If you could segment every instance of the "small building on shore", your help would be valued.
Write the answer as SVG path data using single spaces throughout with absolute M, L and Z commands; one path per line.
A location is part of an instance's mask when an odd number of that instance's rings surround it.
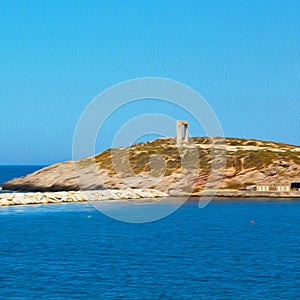
M 291 185 L 291 190 L 296 191 L 300 191 L 300 182 L 292 182 Z
M 273 183 L 258 183 L 256 186 L 256 191 L 265 192 L 289 192 L 291 188 L 291 184 L 289 183 L 277 183 L 271 182 Z

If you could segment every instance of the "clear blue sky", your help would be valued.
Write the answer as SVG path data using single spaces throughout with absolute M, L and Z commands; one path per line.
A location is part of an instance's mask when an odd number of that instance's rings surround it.
M 116 83 L 138 77 L 150 76 L 165 77 L 183 82 L 201 93 L 214 109 L 222 124 L 225 136 L 252 138 L 278 141 L 300 145 L 299 123 L 300 93 L 300 1 L 0 1 L 0 92 L 1 102 L 0 135 L 1 139 L 0 164 L 47 164 L 72 158 L 72 141 L 74 129 L 83 110 L 93 98 L 105 89 Z

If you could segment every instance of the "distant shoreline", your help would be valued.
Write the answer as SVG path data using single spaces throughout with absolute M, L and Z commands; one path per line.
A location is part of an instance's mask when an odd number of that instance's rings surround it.
M 193 193 L 192 192 L 191 197 L 201 197 L 206 196 L 211 197 L 212 195 L 215 197 L 237 198 L 282 198 L 280 199 L 289 198 L 299 198 L 300 200 L 300 192 L 293 191 L 285 192 L 280 192 L 274 191 L 270 192 L 266 191 L 265 192 L 259 191 L 234 190 L 226 189 L 221 189 L 219 190 L 206 190 L 202 192 L 198 193 Z

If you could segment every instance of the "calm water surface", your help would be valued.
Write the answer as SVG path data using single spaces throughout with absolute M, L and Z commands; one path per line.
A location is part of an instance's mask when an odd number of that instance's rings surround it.
M 132 224 L 122 223 L 108 218 L 97 211 L 87 203 L 73 203 L 54 205 L 8 207 L 0 209 L 0 299 L 300 299 L 300 201 L 294 200 L 250 201 L 213 201 L 203 209 L 199 209 L 196 201 L 188 202 L 173 214 L 163 220 L 146 224 Z M 255 221 L 254 225 L 249 224 L 251 220 Z

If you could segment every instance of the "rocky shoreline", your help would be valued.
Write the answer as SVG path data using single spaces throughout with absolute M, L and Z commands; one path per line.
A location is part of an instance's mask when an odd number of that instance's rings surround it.
M 199 199 L 199 197 L 206 196 L 210 197 L 213 196 L 215 200 L 227 198 L 240 199 L 242 198 L 247 199 L 257 199 L 261 198 L 264 199 L 268 198 L 272 199 L 290 199 L 288 198 L 300 199 L 300 192 L 262 192 L 238 190 L 207 190 L 200 192 L 189 194 L 181 193 L 169 195 L 160 191 L 153 189 L 134 189 L 114 190 L 110 190 L 73 191 L 51 192 L 40 192 L 18 193 L 14 192 L 6 193 L 0 193 L 0 206 L 25 205 L 60 203 L 94 201 L 138 199 L 170 197 L 187 197 L 191 200 Z
M 159 198 L 168 196 L 168 194 L 159 191 L 154 189 L 127 189 L 123 190 L 105 190 L 77 191 L 53 192 L 41 192 L 19 193 L 0 193 L 0 206 L 23 205 L 45 204 L 54 203 L 79 202 L 91 201 L 108 200 L 121 200 L 132 199 L 155 198 Z
M 192 193 L 190 197 L 212 196 L 213 195 L 215 199 L 220 198 L 250 198 L 254 199 L 259 198 L 274 198 L 279 199 L 296 198 L 300 199 L 300 192 L 295 191 L 283 192 L 279 192 L 275 191 L 273 192 L 265 191 L 267 192 L 257 191 L 236 190 L 230 189 L 221 189 L 216 191 L 214 190 L 206 190 L 202 192 L 198 193 Z

